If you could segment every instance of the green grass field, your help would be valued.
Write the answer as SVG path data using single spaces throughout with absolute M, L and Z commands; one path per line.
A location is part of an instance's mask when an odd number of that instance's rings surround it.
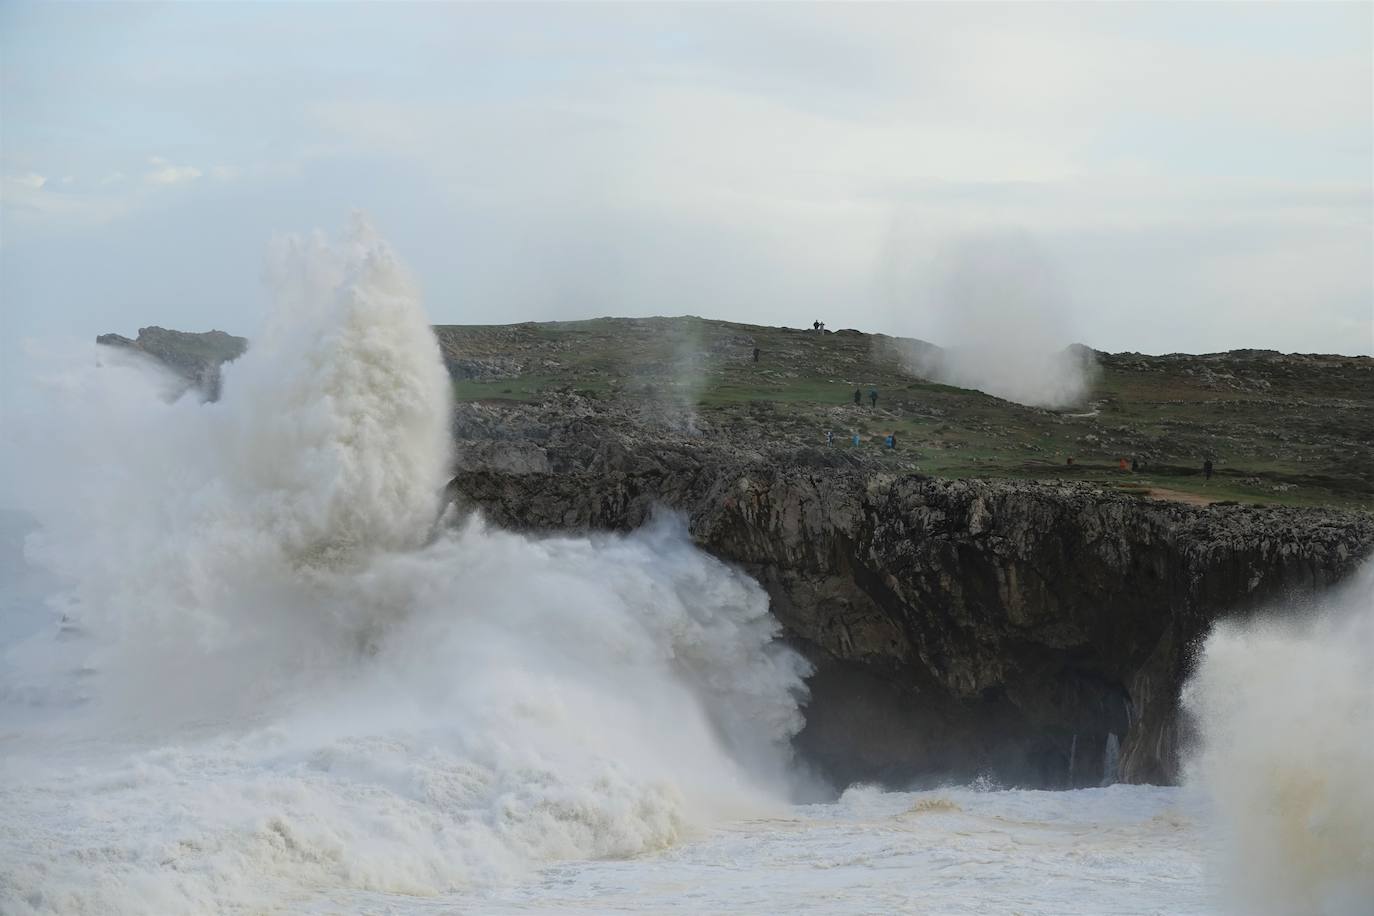
M 916 376 L 905 366 L 897 340 L 877 335 L 758 327 L 690 317 L 437 328 L 448 359 L 506 359 L 512 368 L 494 376 L 453 382 L 458 400 L 536 402 L 556 391 L 575 391 L 611 407 L 660 397 L 694 405 L 704 419 L 722 430 L 754 431 L 754 414 L 763 412 L 769 444 L 822 445 L 827 428 L 835 433 L 837 448 L 852 448 L 848 438 L 858 431 L 866 455 L 893 468 L 950 477 L 989 476 L 1093 481 L 1144 495 L 1156 489 L 1207 499 L 1251 503 L 1374 507 L 1374 359 L 1349 357 L 1280 359 L 1241 351 L 1216 357 L 1148 357 L 1135 354 L 1099 355 L 1100 371 L 1084 403 L 1056 410 L 1033 408 Z M 1120 471 L 1118 461 L 1134 457 L 1145 465 L 1138 473 Z M 1212 481 L 1203 480 L 1200 466 L 1207 455 L 1217 464 Z M 882 437 L 895 431 L 899 449 L 883 450 Z M 867 405 L 871 387 L 880 393 L 876 410 Z M 863 407 L 852 404 L 856 387 L 864 394 Z

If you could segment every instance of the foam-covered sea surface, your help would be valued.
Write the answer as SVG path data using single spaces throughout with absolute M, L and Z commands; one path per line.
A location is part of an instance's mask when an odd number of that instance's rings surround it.
M 414 286 L 386 244 L 362 223 L 336 242 L 319 235 L 281 240 L 268 266 L 277 306 L 245 356 L 224 369 L 222 398 L 208 403 L 138 355 L 81 345 L 33 350 L 30 388 L 10 394 L 0 452 L 0 906 L 2 914 L 672 912 L 1135 914 L 1239 913 L 1368 916 L 1374 896 L 1374 569 L 1319 607 L 1219 628 L 1198 651 L 1198 672 L 1183 699 L 1199 730 L 1186 788 L 1123 786 L 1055 793 L 968 785 L 907 794 L 852 787 L 837 798 L 792 758 L 791 739 L 803 725 L 809 663 L 785 645 L 760 584 L 693 547 L 682 520 L 666 515 L 632 534 L 533 538 L 493 529 L 444 503 L 451 467 L 449 381 Z
M 405 909 L 423 914 L 465 911 L 501 914 L 535 912 L 922 914 L 1220 914 L 1218 888 L 1207 879 L 1204 863 L 1204 830 L 1181 789 L 1114 785 L 1108 788 L 1058 792 L 953 788 L 911 794 L 854 787 L 833 803 L 796 806 L 778 815 L 723 824 L 662 852 L 631 859 L 574 863 L 549 867 L 528 881 L 474 897 L 414 902 Z M 395 901 L 364 896 L 321 903 L 321 913 L 333 906 L 381 913 L 397 911 Z

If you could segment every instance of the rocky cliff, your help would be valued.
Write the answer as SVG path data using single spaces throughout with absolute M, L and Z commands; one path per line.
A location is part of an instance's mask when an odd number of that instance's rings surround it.
M 1296 509 L 1182 505 L 1108 493 L 1084 484 L 976 480 L 954 481 L 827 467 L 822 453 L 811 468 L 766 463 L 560 473 L 473 469 L 456 476 L 454 496 L 510 527 L 536 531 L 634 528 L 659 504 L 685 512 L 694 540 L 716 556 L 744 567 L 766 587 L 788 636 L 817 666 L 799 750 L 835 781 L 898 784 L 986 775 L 1010 783 L 1046 786 L 1095 785 L 1105 779 L 1167 783 L 1176 777 L 1181 734 L 1176 702 L 1193 644 L 1215 618 L 1278 601 L 1294 601 L 1343 577 L 1374 545 L 1374 522 L 1365 514 Z
M 1176 704 L 1194 646 L 1215 619 L 1302 600 L 1346 575 L 1374 549 L 1368 430 L 1374 429 L 1374 361 L 1353 357 L 1292 357 L 1244 352 L 1197 357 L 1101 354 L 1101 396 L 1091 409 L 1038 410 L 900 375 L 881 340 L 852 332 L 821 335 L 686 319 L 609 321 L 437 330 L 455 385 L 453 500 L 507 527 L 533 532 L 633 529 L 660 507 L 681 512 L 697 544 L 759 578 L 790 640 L 817 666 L 798 751 L 837 784 L 863 780 L 903 785 L 987 775 L 1006 783 L 1052 787 L 1095 785 L 1105 780 L 1172 782 L 1187 735 Z M 881 404 L 856 407 L 849 398 L 857 385 L 881 387 Z M 1204 481 L 1197 468 L 1201 454 L 1218 454 L 1219 479 Z M 1119 471 L 1119 454 L 1141 455 L 1142 473 Z M 883 433 L 898 432 L 899 449 L 876 447 Z M 827 428 L 837 433 L 835 446 L 822 446 Z
M 220 372 L 222 364 L 236 359 L 246 351 L 247 340 L 218 330 L 196 333 L 171 330 L 152 326 L 139 329 L 137 339 L 130 339 L 114 333 L 97 336 L 97 344 L 125 349 L 143 354 L 157 360 L 185 380 L 187 386 L 197 388 L 205 399 L 214 401 L 219 395 L 221 380 Z

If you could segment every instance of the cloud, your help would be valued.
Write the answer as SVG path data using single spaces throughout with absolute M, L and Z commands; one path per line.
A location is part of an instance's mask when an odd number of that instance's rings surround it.
M 25 174 L 10 176 L 6 176 L 5 181 L 6 183 L 33 190 L 38 190 L 43 188 L 47 182 L 47 178 L 36 173 L 31 172 Z
M 188 165 L 176 165 L 161 157 L 151 157 L 148 163 L 155 168 L 144 176 L 147 183 L 158 185 L 172 185 L 197 180 L 204 174 L 199 168 Z
M 147 56 L 148 70 L 126 68 L 123 56 L 76 56 L 77 41 L 26 65 L 28 119 L 6 112 L 10 148 L 53 175 L 127 172 L 99 183 L 24 189 L 47 214 L 18 221 L 54 234 L 109 213 L 131 216 L 197 199 L 193 218 L 272 227 L 315 224 L 330 207 L 370 206 L 407 245 L 443 300 L 469 303 L 475 319 L 572 317 L 580 314 L 725 313 L 764 323 L 832 323 L 942 340 L 938 253 L 955 238 L 1026 230 L 1059 269 L 1072 336 L 1104 349 L 1307 348 L 1368 347 L 1371 287 L 1371 101 L 1367 15 L 1352 7 L 965 7 L 925 6 L 562 7 L 535 12 L 487 7 L 352 8 L 328 31 L 308 8 L 196 7 L 128 25 L 127 46 L 188 50 Z M 54 117 L 80 142 L 45 150 Z M 73 95 L 42 75 L 57 65 L 76 74 Z M 178 160 L 128 161 L 128 149 L 159 149 Z M 122 113 L 122 136 L 99 131 L 109 112 Z M 366 60 L 406 60 L 408 67 L 366 68 Z M 109 200 L 75 206 L 76 190 Z
M 22 176 L 18 179 L 7 176 L 3 183 L 3 215 L 6 234 L 12 234 L 16 228 L 24 230 L 41 227 L 86 228 L 107 223 L 127 213 L 132 203 L 129 195 L 87 194 L 76 191 L 63 183 L 35 182 L 28 179 L 39 176 Z
M 358 98 L 309 110 L 316 124 L 348 148 L 407 165 L 448 193 L 453 226 L 481 223 L 479 264 L 538 262 L 538 280 L 523 275 L 468 295 L 524 317 L 567 317 L 583 306 L 618 313 L 691 313 L 748 302 L 748 320 L 789 323 L 814 310 L 838 326 L 859 326 L 965 346 L 979 366 L 1011 363 L 967 342 L 968 328 L 949 327 L 939 254 L 953 239 L 1028 231 L 1061 275 L 1063 331 L 1034 351 L 1057 354 L 1075 340 L 1108 349 L 1220 349 L 1243 345 L 1293 349 L 1368 348 L 1335 321 L 1370 296 L 1369 185 L 1326 178 L 1219 177 L 1150 169 L 1086 168 L 1079 157 L 1088 140 L 994 125 L 943 124 L 898 117 L 857 117 L 847 109 L 813 109 L 780 97 L 718 88 L 617 86 L 596 98 L 527 100 L 517 107 Z M 1045 404 L 1073 399 L 1053 385 L 1048 393 L 1012 394 Z M 1016 368 L 1015 380 L 1047 375 L 1036 365 Z M 1288 250 L 1270 269 L 1254 263 Z

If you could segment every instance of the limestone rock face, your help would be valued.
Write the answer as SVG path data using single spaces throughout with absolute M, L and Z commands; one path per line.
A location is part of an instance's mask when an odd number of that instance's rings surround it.
M 236 359 L 246 351 L 248 340 L 216 330 L 200 333 L 183 332 L 152 326 L 139 329 L 137 339 L 132 340 L 117 334 L 106 334 L 96 337 L 97 344 L 130 349 L 147 354 L 175 372 L 200 391 L 206 400 L 217 400 L 220 390 L 220 372 L 222 363 Z
M 453 499 L 504 526 L 531 532 L 633 529 L 661 506 L 683 513 L 699 546 L 753 574 L 767 589 L 787 637 L 816 664 L 799 753 L 839 784 L 866 779 L 896 786 L 987 775 L 1007 783 L 1049 787 L 1174 781 L 1187 729 L 1176 704 L 1193 648 L 1215 620 L 1282 602 L 1298 602 L 1342 578 L 1374 550 L 1374 518 L 1368 512 L 1155 501 L 1073 480 L 935 479 L 918 473 L 924 459 L 905 436 L 903 450 L 843 447 L 849 430 L 923 416 L 935 423 L 917 447 L 928 456 L 962 444 L 946 432 L 999 436 L 1016 428 L 1093 430 L 1082 441 L 1114 437 L 1111 449 L 1162 448 L 1159 429 L 1137 434 L 1099 411 L 1062 415 L 997 404 L 979 393 L 923 387 L 895 407 L 853 408 L 847 378 L 875 378 L 886 342 L 844 330 L 829 336 L 760 327 L 745 334 L 680 318 L 597 322 L 575 342 L 561 325 L 437 330 L 454 382 L 511 398 L 469 398 L 455 406 Z M 1221 422 L 1248 402 L 1230 400 L 1169 426 L 1168 437 L 1247 450 L 1278 448 L 1294 430 L 1301 457 L 1337 456 L 1303 479 L 1340 483 L 1347 494 L 1369 493 L 1367 449 L 1371 364 L 1368 359 L 1234 352 L 1197 356 L 1095 355 L 1122 386 L 1156 378 L 1171 398 L 1181 379 L 1193 379 L 1192 394 L 1286 388 L 1289 414 Z M 712 412 L 682 394 L 682 365 L 696 369 L 716 357 L 721 373 L 743 372 L 769 392 L 820 359 L 841 383 L 835 404 L 748 398 L 725 385 Z M 243 338 L 144 328 L 136 341 L 107 334 L 99 342 L 145 351 L 212 396 L 219 390 L 219 364 L 244 352 Z M 501 389 L 522 374 L 577 379 L 525 397 Z M 835 430 L 842 447 L 800 445 L 824 442 L 824 430 Z M 769 359 L 756 369 L 750 351 L 761 344 Z M 630 368 L 616 362 L 642 350 Z M 894 377 L 882 389 L 901 392 Z
M 1075 483 L 943 480 L 839 468 L 804 468 L 767 462 L 563 473 L 515 473 L 487 468 L 460 473 L 451 486 L 456 498 L 508 527 L 536 531 L 634 528 L 660 503 L 686 513 L 694 540 L 716 556 L 744 567 L 766 587 L 789 637 L 818 666 L 798 750 L 838 783 L 872 779 L 894 785 L 987 775 L 1008 783 L 1053 787 L 1095 785 L 1107 778 L 1139 782 L 1173 782 L 1182 732 L 1176 701 L 1193 646 L 1214 619 L 1272 602 L 1297 600 L 1338 580 L 1374 547 L 1374 524 L 1366 514 L 1327 510 L 1185 505 L 1142 500 Z M 1103 772 L 1113 734 L 1122 747 L 1116 772 Z

